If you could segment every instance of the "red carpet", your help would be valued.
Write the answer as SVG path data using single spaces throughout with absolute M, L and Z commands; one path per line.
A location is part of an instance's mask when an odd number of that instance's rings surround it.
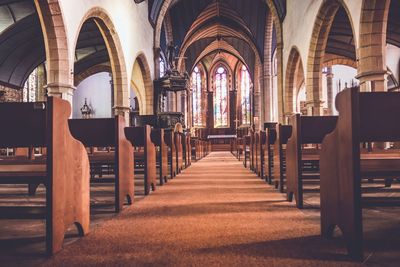
M 86 237 L 66 246 L 62 252 L 46 262 L 47 266 L 329 266 L 353 266 L 354 263 L 346 262 L 343 249 L 338 251 L 338 243 L 322 239 L 319 235 L 319 221 L 317 212 L 298 211 L 292 204 L 286 202 L 283 195 L 278 193 L 249 171 L 228 152 L 215 152 L 206 158 L 194 164 L 177 177 L 148 197 L 136 203 L 121 214 L 97 227 Z

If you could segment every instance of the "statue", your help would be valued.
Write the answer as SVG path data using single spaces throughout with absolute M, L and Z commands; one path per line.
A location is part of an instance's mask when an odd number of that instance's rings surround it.
M 175 69 L 175 52 L 176 48 L 171 41 L 168 45 L 167 50 L 167 58 L 169 69 L 171 70 Z

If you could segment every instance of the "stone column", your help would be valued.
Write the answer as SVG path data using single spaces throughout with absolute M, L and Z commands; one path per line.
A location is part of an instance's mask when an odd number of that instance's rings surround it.
M 333 77 L 332 68 L 330 65 L 328 68 L 327 66 L 327 71 L 326 75 L 327 79 L 327 98 L 328 104 L 327 102 L 328 110 L 328 115 L 333 115 Z
M 125 119 L 125 125 L 128 126 L 129 126 L 130 114 L 130 107 L 118 106 L 114 106 L 113 109 L 113 114 L 116 115 L 122 115 Z
M 71 103 L 71 107 L 72 106 L 74 90 L 75 92 L 76 88 L 73 85 L 57 83 L 49 83 L 51 84 L 47 84 L 44 88 L 46 89 L 47 93 L 48 96 L 52 96 L 61 98 Z
M 376 92 L 387 91 L 387 72 L 385 71 L 375 71 L 373 72 L 361 73 L 356 76 L 356 77 L 360 82 L 360 91 L 365 92 Z
M 320 116 L 324 115 L 323 104 L 324 102 L 320 100 L 313 100 L 311 101 L 307 101 L 306 104 L 307 111 L 307 115 L 312 116 Z

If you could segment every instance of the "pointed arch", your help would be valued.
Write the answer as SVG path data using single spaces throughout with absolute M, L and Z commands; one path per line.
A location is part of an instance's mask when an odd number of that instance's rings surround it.
M 148 62 L 145 55 L 141 51 L 136 58 L 132 70 L 132 76 L 131 83 L 134 87 L 135 93 L 138 97 L 140 114 L 143 115 L 150 115 L 154 113 L 154 106 L 153 87 L 153 83 L 151 78 L 150 69 Z
M 36 0 L 34 1 L 41 25 L 43 33 L 45 46 L 47 69 L 46 67 L 47 75 L 47 87 L 50 92 L 53 89 L 59 93 L 55 95 L 62 96 L 62 88 L 66 88 L 71 89 L 73 84 L 73 78 L 71 74 L 72 70 L 72 63 L 69 59 L 68 51 L 69 51 L 68 41 L 62 11 L 58 0 L 50 1 L 44 1 Z
M 298 48 L 294 46 L 291 50 L 289 56 L 287 64 L 285 83 L 285 111 L 288 116 L 296 112 L 297 95 L 298 89 L 297 83 L 298 77 L 303 77 L 303 82 L 304 80 L 303 63 Z
M 322 94 L 322 69 L 329 35 L 331 27 L 335 18 L 335 15 L 341 6 L 344 10 L 351 24 L 352 21 L 349 11 L 343 2 L 338 0 L 332 0 L 330 1 L 324 1 L 320 8 L 314 24 L 309 50 L 307 62 L 306 92 L 307 96 L 308 114 L 313 115 L 322 115 L 323 113 L 321 102 Z M 351 25 L 352 32 L 354 39 L 356 39 L 354 33 L 354 27 Z M 355 45 L 358 42 L 355 40 Z
M 87 20 L 92 19 L 94 20 L 105 42 L 110 61 L 111 71 L 113 80 L 114 96 L 114 113 L 122 115 L 129 119 L 129 90 L 126 68 L 123 51 L 120 40 L 112 20 L 107 11 L 99 7 L 94 7 L 87 12 L 81 21 L 78 32 L 75 39 L 75 48 L 76 46 L 79 35 L 83 25 Z

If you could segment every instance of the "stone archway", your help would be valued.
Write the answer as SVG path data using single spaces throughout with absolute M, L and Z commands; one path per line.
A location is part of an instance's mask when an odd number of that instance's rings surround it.
M 320 8 L 315 21 L 310 43 L 309 52 L 307 62 L 306 92 L 307 94 L 307 113 L 310 115 L 323 115 L 322 98 L 322 71 L 325 55 L 325 50 L 327 46 L 328 38 L 335 16 L 340 7 L 343 7 L 350 22 L 352 21 L 349 13 L 345 5 L 341 2 L 337 0 L 333 0 L 331 1 L 325 1 Z M 353 25 L 351 25 L 353 37 L 354 37 L 354 32 Z
M 48 96 L 56 96 L 67 100 L 72 104 L 72 97 L 74 89 L 73 85 L 72 64 L 69 59 L 68 51 L 69 51 L 65 25 L 60 5 L 58 0 L 50 1 L 42 1 L 36 0 L 34 1 L 41 25 L 44 38 L 47 67 L 47 83 L 46 87 Z
M 386 38 L 388 15 L 391 0 L 363 0 L 360 22 L 360 41 L 363 45 L 359 48 L 359 58 L 358 75 L 357 77 L 360 81 L 360 89 L 363 91 L 385 91 L 387 86 L 385 77 L 387 72 L 386 65 Z
M 287 64 L 285 83 L 285 107 L 286 115 L 290 115 L 296 112 L 297 95 L 298 87 L 297 80 L 299 80 L 298 77 L 303 77 L 303 81 L 304 79 L 303 65 L 300 54 L 297 48 L 293 47 L 290 52 Z
M 127 74 L 123 52 L 121 44 L 113 23 L 110 17 L 104 9 L 96 7 L 89 10 L 83 18 L 79 28 L 80 29 L 87 20 L 94 19 L 94 20 L 100 31 L 106 45 L 110 61 L 111 72 L 113 77 L 114 99 L 114 114 L 123 116 L 128 119 L 129 117 L 129 89 L 127 81 Z M 80 31 L 79 31 L 75 40 L 75 48 Z
M 148 62 L 144 54 L 140 53 L 137 57 L 133 66 L 132 71 L 132 79 L 131 83 L 133 86 L 138 97 L 140 114 L 143 115 L 149 115 L 154 114 L 154 94 L 153 83 L 151 78 L 150 69 Z M 134 79 L 137 78 L 137 81 Z

